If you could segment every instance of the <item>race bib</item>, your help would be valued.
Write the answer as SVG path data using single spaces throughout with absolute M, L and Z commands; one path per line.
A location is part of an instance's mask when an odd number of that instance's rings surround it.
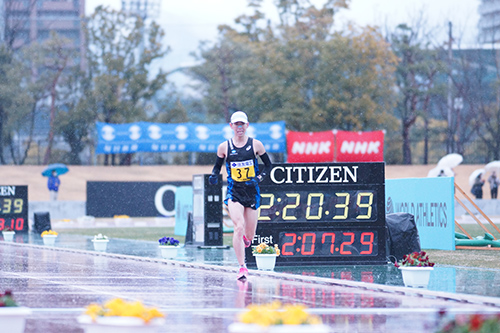
M 252 160 L 249 160 L 245 161 L 231 162 L 231 178 L 235 181 L 240 182 L 244 182 L 250 180 L 251 177 L 255 177 L 255 172 L 254 161 Z

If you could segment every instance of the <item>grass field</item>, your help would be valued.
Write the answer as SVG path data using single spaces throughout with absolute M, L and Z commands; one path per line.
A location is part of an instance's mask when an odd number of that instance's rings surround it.
M 454 251 L 434 250 L 429 250 L 423 249 L 429 253 L 431 261 L 439 265 L 447 265 L 469 267 L 475 267 L 495 269 L 500 269 L 500 250 L 458 250 Z M 185 236 L 174 236 L 174 227 L 159 227 L 137 228 L 129 227 L 131 228 L 105 228 L 65 229 L 60 231 L 63 233 L 90 236 L 101 233 L 111 238 L 119 238 L 150 241 L 157 242 L 159 238 L 166 236 L 174 237 L 184 244 Z M 474 224 L 466 224 L 462 226 L 473 237 L 480 236 L 484 236 L 485 231 L 478 225 Z M 488 224 L 484 225 L 496 239 L 500 239 L 500 234 L 492 227 Z M 232 246 L 232 234 L 226 233 L 223 241 L 224 245 Z
M 118 238 L 138 240 L 151 241 L 157 242 L 161 238 L 165 236 L 169 237 L 173 237 L 183 243 L 184 243 L 186 237 L 174 235 L 174 227 L 149 227 L 145 228 L 133 227 L 128 227 L 126 228 L 89 228 L 61 229 L 61 233 L 89 236 L 93 236 L 99 233 L 101 233 L 111 238 Z M 224 244 L 232 246 L 232 234 L 224 234 L 223 240 Z

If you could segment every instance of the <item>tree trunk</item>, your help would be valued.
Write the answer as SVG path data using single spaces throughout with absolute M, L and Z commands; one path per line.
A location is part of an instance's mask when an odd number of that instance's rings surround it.
M 423 164 L 426 165 L 428 164 L 428 160 L 429 142 L 429 128 L 428 130 L 429 124 L 428 117 L 426 117 L 424 121 L 424 149 Z
M 56 89 L 59 78 L 61 74 L 65 67 L 64 66 L 59 67 L 53 80 L 51 86 L 51 91 L 50 95 L 51 95 L 50 118 L 50 124 L 48 140 L 48 146 L 44 158 L 44 164 L 48 164 L 50 160 L 51 156 L 52 147 L 54 138 L 54 125 L 56 113 L 56 109 L 55 104 L 57 96 L 57 92 Z
M 403 140 L 403 164 L 410 165 L 412 164 L 411 155 L 410 135 L 409 136 L 410 128 L 410 127 L 404 124 L 403 125 L 403 130 L 402 134 Z
M 3 107 L 0 103 L 0 164 L 5 164 L 5 162 L 3 154 L 4 143 L 3 136 L 3 124 L 5 124 L 4 120 L 5 116 L 4 117 L 5 112 Z
M 51 94 L 50 119 L 49 126 L 48 145 L 45 154 L 43 162 L 46 166 L 49 163 L 51 156 L 52 147 L 54 138 L 54 133 L 55 111 L 55 107 L 56 91 L 55 84 L 53 84 L 51 88 Z

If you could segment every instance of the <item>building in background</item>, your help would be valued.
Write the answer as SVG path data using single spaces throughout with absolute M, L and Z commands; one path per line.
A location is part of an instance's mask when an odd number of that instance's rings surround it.
M 478 27 L 479 33 L 479 41 L 482 43 L 494 43 L 500 41 L 500 0 L 481 0 L 481 3 L 478 9 L 480 16 Z
M 4 4 L 4 0 L 0 0 L 0 44 L 3 43 L 5 30 L 5 23 Z
M 80 55 L 80 64 L 83 69 L 85 66 L 85 42 L 84 33 L 82 27 L 82 21 L 85 16 L 85 0 L 60 0 L 56 1 L 40 0 L 0 0 L 0 30 L 2 34 L 1 42 L 8 43 L 14 49 L 18 49 L 25 45 L 35 41 L 41 42 L 49 38 L 51 30 L 55 32 L 60 36 L 66 38 L 72 42 L 70 46 L 78 50 Z

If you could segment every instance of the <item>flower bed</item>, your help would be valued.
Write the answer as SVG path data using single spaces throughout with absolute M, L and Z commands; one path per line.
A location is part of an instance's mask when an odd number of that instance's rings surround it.
M 7 290 L 4 294 L 0 293 L 0 316 L 1 332 L 20 333 L 24 332 L 25 327 L 25 323 L 26 317 L 32 313 L 31 309 L 25 307 L 21 307 L 13 300 L 12 292 Z
M 176 257 L 178 253 L 179 243 L 180 245 L 179 241 L 172 237 L 163 237 L 159 239 L 159 247 L 161 252 L 162 258 L 167 259 L 172 259 Z
M 267 332 L 276 333 L 280 332 L 295 333 L 323 333 L 330 332 L 329 327 L 322 324 L 321 319 L 317 316 L 309 314 L 306 310 L 305 306 L 301 305 L 283 305 L 279 302 L 273 302 L 273 303 L 261 305 L 254 305 L 252 304 L 247 307 L 245 312 L 239 315 L 239 322 L 232 323 L 228 328 L 229 333 L 262 333 Z
M 401 261 L 395 263 L 395 266 L 401 270 L 405 286 L 410 287 L 423 288 L 427 288 L 430 278 L 431 271 L 432 271 L 435 264 L 429 261 L 428 255 L 423 251 L 419 252 L 414 252 L 410 254 L 405 255 Z
M 101 333 L 118 332 L 123 333 L 152 332 L 156 332 L 165 322 L 163 314 L 155 308 L 145 306 L 140 302 L 128 302 L 119 298 L 115 298 L 101 305 L 97 304 L 90 304 L 86 309 L 84 315 L 78 317 L 78 321 L 83 327 L 86 333 Z

